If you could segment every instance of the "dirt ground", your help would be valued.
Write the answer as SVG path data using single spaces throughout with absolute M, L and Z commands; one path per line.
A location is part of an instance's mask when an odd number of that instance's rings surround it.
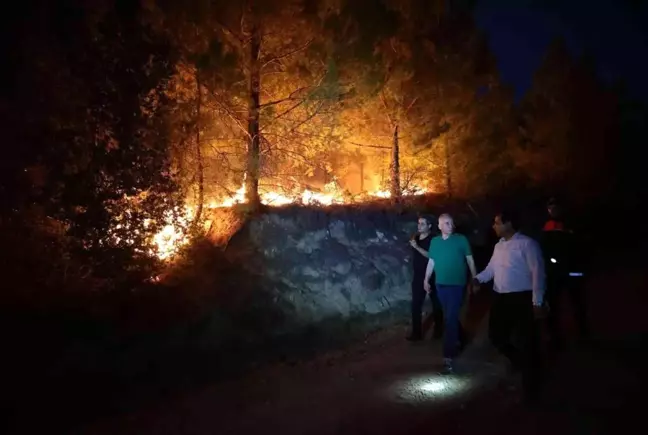
M 648 364 L 648 319 L 646 315 L 648 279 L 633 255 L 610 264 L 602 264 L 588 281 L 589 313 L 592 325 L 592 339 L 584 344 L 573 340 L 562 354 L 547 355 L 548 377 L 541 403 L 531 409 L 520 402 L 518 379 L 507 373 L 505 364 L 491 349 L 486 339 L 485 322 L 488 294 L 474 299 L 470 328 L 477 336 L 461 357 L 456 376 L 443 376 L 438 373 L 441 362 L 441 344 L 430 340 L 414 344 L 405 341 L 406 327 L 401 325 L 382 331 L 347 349 L 322 354 L 312 360 L 264 367 L 243 378 L 210 385 L 96 421 L 72 432 L 82 434 L 257 434 L 261 433 L 302 434 L 404 434 L 432 431 L 437 434 L 538 434 L 542 433 L 613 434 L 632 428 L 642 427 L 645 404 L 646 368 Z M 565 316 L 565 328 L 574 336 L 569 316 Z

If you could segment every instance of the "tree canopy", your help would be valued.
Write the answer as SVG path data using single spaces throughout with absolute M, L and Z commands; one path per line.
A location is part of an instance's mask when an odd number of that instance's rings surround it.
M 142 260 L 143 277 L 161 256 L 159 235 L 199 229 L 211 206 L 241 202 L 254 211 L 262 204 L 307 192 L 335 192 L 347 201 L 378 191 L 394 199 L 417 190 L 466 197 L 496 193 L 515 184 L 552 191 L 565 188 L 575 194 L 595 196 L 610 186 L 600 174 L 606 172 L 621 127 L 640 131 L 636 106 L 598 79 L 590 59 L 574 57 L 560 40 L 551 45 L 526 97 L 517 105 L 510 90 L 500 80 L 486 37 L 473 23 L 472 2 L 365 0 L 251 0 L 243 2 L 196 0 L 181 2 L 159 0 L 86 2 L 71 0 L 64 2 L 34 2 L 31 8 L 20 9 L 6 28 L 17 48 L 1 108 L 7 134 L 0 183 L 4 220 L 46 219 L 64 235 L 69 251 L 91 263 L 96 276 L 112 276 Z

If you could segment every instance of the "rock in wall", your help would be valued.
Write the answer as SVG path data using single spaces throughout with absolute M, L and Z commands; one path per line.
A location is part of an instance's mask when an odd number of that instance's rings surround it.
M 270 293 L 291 324 L 308 325 L 332 318 L 348 318 L 382 313 L 388 310 L 407 310 L 410 302 L 411 262 L 412 251 L 407 241 L 416 230 L 417 215 L 410 213 L 396 213 L 385 210 L 344 208 L 334 209 L 311 209 L 294 207 L 273 210 L 248 222 L 231 241 L 228 250 L 245 251 L 246 255 L 238 257 L 251 280 L 256 280 L 259 287 Z

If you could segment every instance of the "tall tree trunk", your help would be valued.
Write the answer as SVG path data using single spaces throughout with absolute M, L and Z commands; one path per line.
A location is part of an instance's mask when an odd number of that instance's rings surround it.
M 195 133 L 198 179 L 198 192 L 197 205 L 195 217 L 193 222 L 194 226 L 200 221 L 203 209 L 204 197 L 204 167 L 201 146 L 201 135 L 200 137 L 201 123 L 202 95 L 202 88 L 198 69 L 196 69 L 196 90 L 197 94 L 196 113 Z
M 446 192 L 449 198 L 451 198 L 453 193 L 452 180 L 451 168 L 450 147 L 449 142 L 447 139 L 444 141 L 445 151 L 445 164 L 446 186 Z
M 259 134 L 260 128 L 259 124 L 260 110 L 260 67 L 259 62 L 261 46 L 261 33 L 257 22 L 252 25 L 251 33 L 249 67 L 249 92 L 248 115 L 248 137 L 247 160 L 247 168 L 245 182 L 245 190 L 246 200 L 252 211 L 257 210 L 260 206 L 260 200 L 258 188 L 259 184 L 260 139 Z
M 401 198 L 400 173 L 399 150 L 399 128 L 398 124 L 395 124 L 393 132 L 392 157 L 391 168 L 391 174 L 390 195 L 393 202 L 400 202 Z

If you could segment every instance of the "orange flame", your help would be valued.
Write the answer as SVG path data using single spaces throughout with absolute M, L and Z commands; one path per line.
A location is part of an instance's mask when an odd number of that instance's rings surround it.
M 197 209 L 196 205 L 186 205 L 178 218 L 178 209 L 168 211 L 165 215 L 162 229 L 153 236 L 145 250 L 149 255 L 154 256 L 164 261 L 170 261 L 177 255 L 181 248 L 187 245 L 190 240 L 187 231 L 195 216 Z M 316 206 L 329 206 L 335 204 L 342 204 L 350 202 L 338 188 L 334 182 L 325 185 L 323 192 L 317 192 L 307 189 L 290 194 L 273 191 L 260 192 L 261 203 L 268 206 L 279 206 L 293 204 L 298 204 Z M 245 202 L 245 186 L 241 186 L 231 197 L 219 201 L 215 200 L 209 201 L 206 205 L 207 209 L 228 208 Z M 374 198 L 390 198 L 390 192 L 385 190 L 376 190 L 363 195 L 363 200 Z M 403 191 L 404 196 L 422 195 L 429 192 L 425 189 L 416 186 Z M 114 241 L 119 242 L 115 236 Z M 146 227 L 150 222 L 145 222 Z M 120 228 L 121 223 L 115 228 Z M 124 222 L 124 218 L 118 221 Z

